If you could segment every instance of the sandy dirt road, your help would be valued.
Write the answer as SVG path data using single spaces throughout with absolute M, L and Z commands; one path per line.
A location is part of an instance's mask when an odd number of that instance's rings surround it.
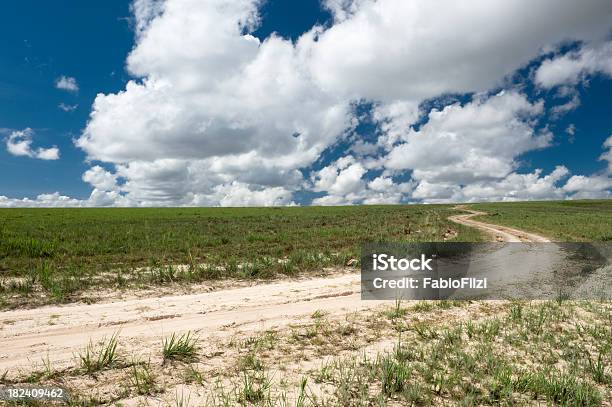
M 471 219 L 477 216 L 486 215 L 486 213 L 484 212 L 473 210 L 464 205 L 459 205 L 455 207 L 468 213 L 456 215 L 449 217 L 449 220 L 467 226 L 479 229 L 492 236 L 496 241 L 505 242 L 551 242 L 548 238 L 532 233 L 526 232 L 518 229 L 497 225 Z
M 200 338 L 232 336 L 238 332 L 260 331 L 265 329 L 282 327 L 294 323 L 320 309 L 336 316 L 381 305 L 380 301 L 360 301 L 360 275 L 355 272 L 341 272 L 328 277 L 289 280 L 203 293 L 135 299 L 93 304 L 72 304 L 57 306 L 47 306 L 33 309 L 8 311 L 0 313 L 0 373 L 6 371 L 28 371 L 43 358 L 48 358 L 55 366 L 70 366 L 75 364 L 75 355 L 90 342 L 119 333 L 122 342 L 134 350 L 159 348 L 161 339 L 174 332 L 196 331 Z M 469 213 L 451 217 L 454 222 L 481 229 L 504 241 L 549 241 L 543 237 L 517 230 L 476 221 L 471 218 L 482 213 L 461 207 Z
M 358 273 L 350 272 L 322 278 L 278 282 L 205 293 L 85 305 L 81 304 L 42 307 L 37 309 L 9 311 L 0 313 L 0 371 L 19 369 L 28 370 L 32 365 L 48 355 L 50 361 L 59 366 L 74 364 L 74 356 L 91 340 L 95 341 L 118 332 L 122 341 L 133 345 L 133 349 L 159 348 L 161 338 L 175 332 L 196 331 L 200 338 L 212 336 L 230 336 L 237 332 L 258 331 L 289 324 L 320 309 L 334 314 L 351 312 L 378 305 L 378 301 L 360 301 L 360 282 Z

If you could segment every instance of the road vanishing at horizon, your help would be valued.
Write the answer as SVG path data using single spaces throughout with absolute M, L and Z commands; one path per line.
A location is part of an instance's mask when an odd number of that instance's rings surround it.
M 518 229 L 492 224 L 472 219 L 474 217 L 487 215 L 487 213 L 485 212 L 473 210 L 464 205 L 459 205 L 454 208 L 468 213 L 450 216 L 448 219 L 456 223 L 481 230 L 491 236 L 495 241 L 502 242 L 534 242 L 547 243 L 552 241 L 540 235 L 523 231 Z

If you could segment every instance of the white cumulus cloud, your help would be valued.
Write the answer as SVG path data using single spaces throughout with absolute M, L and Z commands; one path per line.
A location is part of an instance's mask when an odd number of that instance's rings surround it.
M 67 76 L 61 75 L 63 76 L 58 77 L 55 82 L 55 87 L 58 89 L 67 91 L 72 92 L 78 92 L 79 88 L 78 84 L 75 78 L 73 77 Z
M 26 129 L 12 132 L 10 134 L 6 139 L 6 148 L 9 153 L 16 156 L 23 156 L 45 160 L 56 160 L 60 158 L 60 150 L 55 146 L 48 148 L 32 148 L 34 131 L 27 127 Z
M 487 90 L 501 84 L 503 78 L 528 62 L 544 49 L 569 39 L 589 41 L 604 38 L 610 30 L 611 7 L 608 0 L 563 1 L 551 0 L 534 1 L 524 0 L 496 2 L 494 8 L 488 0 L 455 1 L 403 0 L 387 0 L 345 1 L 334 0 L 325 2 L 342 20 L 318 36 L 318 41 L 312 45 L 312 56 L 308 61 L 314 75 L 323 88 L 331 92 L 362 98 L 387 101 L 397 99 L 420 100 L 448 93 L 458 93 Z
M 118 189 L 117 182 L 117 175 L 109 172 L 100 166 L 96 165 L 85 172 L 82 176 L 82 180 L 88 183 L 94 187 L 100 190 L 107 191 L 112 191 Z
M 603 142 L 603 147 L 606 151 L 600 156 L 600 160 L 607 161 L 607 171 L 609 175 L 612 175 L 612 135 L 611 135 Z
M 591 75 L 595 73 L 601 73 L 608 76 L 612 76 L 612 41 L 608 41 L 600 44 L 583 46 L 579 50 L 545 60 L 536 71 L 535 76 L 535 80 L 538 85 L 546 88 L 550 88 L 560 85 L 573 85 L 584 79 L 587 75 Z
M 564 55 L 545 61 L 534 77 L 543 83 L 574 82 L 587 73 L 604 70 L 589 60 L 606 61 L 607 51 L 601 45 L 609 32 L 612 13 L 608 0 L 545 0 L 537 1 L 519 0 L 492 4 L 485 0 L 458 2 L 451 0 L 324 0 L 322 4 L 334 14 L 331 26 L 316 26 L 293 41 L 277 37 L 257 38 L 252 34 L 261 22 L 260 0 L 136 0 L 131 4 L 136 41 L 125 63 L 132 78 L 120 92 L 97 95 L 89 119 L 76 144 L 90 160 L 102 162 L 82 175 L 104 202 L 140 205 L 292 205 L 294 192 L 304 189 L 323 194 L 314 204 L 393 203 L 417 200 L 563 196 L 557 185 L 559 170 L 545 176 L 541 171 L 518 174 L 521 154 L 550 144 L 551 134 L 537 125 L 544 105 L 512 89 L 489 97 L 490 89 L 509 88 L 508 75 L 569 40 L 585 45 L 567 58 L 577 65 L 569 76 L 547 75 L 546 68 Z M 371 102 L 379 140 L 361 140 L 354 131 L 362 118 L 355 115 L 355 102 Z M 328 148 L 350 139 L 352 146 L 306 180 L 303 176 Z M 471 103 L 452 103 L 429 112 L 418 111 L 426 99 L 477 92 Z M 55 85 L 64 90 L 79 91 L 75 78 L 61 76 Z M 552 110 L 560 115 L 577 107 L 579 100 L 572 98 Z M 426 124 L 412 127 L 425 114 Z
M 349 102 L 322 91 L 313 81 L 303 62 L 302 41 L 296 43 L 273 36 L 261 41 L 243 32 L 258 24 L 257 0 L 221 1 L 168 0 L 162 5 L 139 1 L 133 7 L 139 32 L 136 46 L 128 57 L 128 68 L 131 73 L 144 79 L 129 81 L 125 90 L 116 94 L 97 95 L 87 127 L 77 143 L 91 158 L 115 164 L 118 173 L 125 177 L 127 194 L 140 201 L 161 204 L 165 201 L 186 204 L 196 201 L 211 204 L 238 204 L 241 199 L 246 206 L 254 202 L 246 197 L 244 188 L 261 197 L 267 194 L 276 198 L 256 201 L 270 203 L 291 201 L 284 197 L 292 192 L 302 179 L 298 169 L 309 165 L 350 125 Z M 237 200 L 227 198 L 234 193 Z
M 345 156 L 318 171 L 314 172 L 311 177 L 312 190 L 316 192 L 326 192 L 325 196 L 313 200 L 313 204 L 318 205 L 380 204 L 396 204 L 408 199 L 415 185 L 411 182 L 396 182 L 390 177 L 383 174 L 368 182 L 364 177 L 368 170 L 367 165 L 351 156 Z
M 412 178 L 419 181 L 465 184 L 478 180 L 499 179 L 504 177 L 514 170 L 518 165 L 516 158 L 521 154 L 534 149 L 546 147 L 550 140 L 550 134 L 535 131 L 531 119 L 537 117 L 543 110 L 542 102 L 530 102 L 524 95 L 514 91 L 505 91 L 485 99 L 476 98 L 472 101 L 464 105 L 457 103 L 446 106 L 441 110 L 433 109 L 428 115 L 428 121 L 418 130 L 406 127 L 401 137 L 401 142 L 391 148 L 384 163 L 385 167 L 394 170 L 413 170 Z
M 78 106 L 77 104 L 73 105 L 67 104 L 62 102 L 58 104 L 58 108 L 66 112 L 72 112 L 78 108 Z
M 32 199 L 28 198 L 18 199 L 10 198 L 0 195 L 0 207 L 101 207 L 106 206 L 110 207 L 119 206 L 134 206 L 137 204 L 128 200 L 128 199 L 116 192 L 110 192 L 94 189 L 88 199 L 79 199 L 68 197 L 57 192 L 46 194 L 41 194 Z

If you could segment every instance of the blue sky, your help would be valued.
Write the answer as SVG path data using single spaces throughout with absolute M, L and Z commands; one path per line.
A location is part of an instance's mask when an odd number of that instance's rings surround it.
M 59 191 L 65 194 L 81 198 L 89 196 L 90 186 L 81 181 L 81 175 L 88 167 L 83 152 L 73 146 L 72 139 L 81 132 L 88 118 L 95 95 L 100 92 L 115 92 L 123 88 L 128 77 L 124 69 L 126 56 L 133 45 L 133 34 L 128 21 L 130 14 L 128 1 L 93 2 L 66 1 L 56 2 L 21 1 L 6 4 L 0 16 L 0 35 L 4 38 L 0 63 L 0 127 L 12 129 L 33 128 L 36 132 L 36 143 L 41 145 L 54 144 L 60 148 L 62 159 L 53 161 L 34 160 L 10 155 L 3 147 L 0 151 L 0 194 L 14 197 L 35 196 L 41 193 Z M 54 83 L 61 74 L 77 78 L 79 89 L 77 93 L 66 92 L 55 88 Z M 79 106 L 73 112 L 65 112 L 57 107 L 61 103 Z
M 0 17 L 0 34 L 3 39 L 0 81 L 0 206 L 191 205 L 214 206 L 389 203 L 609 197 L 612 135 L 612 46 L 610 40 L 612 9 L 602 0 L 577 1 L 551 11 L 552 3 L 533 6 L 529 30 L 512 21 L 523 12 L 519 4 L 507 6 L 503 14 L 479 9 L 480 1 L 447 16 L 416 0 L 410 5 L 396 1 L 234 1 L 150 0 L 95 2 L 42 2 L 26 1 L 6 3 Z M 74 90 L 57 86 L 61 77 L 74 81 Z M 565 24 L 551 24 L 550 12 Z

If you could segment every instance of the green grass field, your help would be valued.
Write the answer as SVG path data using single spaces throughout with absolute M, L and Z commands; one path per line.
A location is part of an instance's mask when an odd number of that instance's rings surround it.
M 477 219 L 483 221 L 517 228 L 541 234 L 552 238 L 558 241 L 612 241 L 612 200 L 588 200 L 586 201 L 526 202 L 506 203 L 491 203 L 470 205 L 475 209 L 482 210 L 490 214 Z
M 268 278 L 280 275 L 293 275 L 332 266 L 344 266 L 349 259 L 358 258 L 361 243 L 367 240 L 396 241 L 442 241 L 447 231 L 458 232 L 457 240 L 472 241 L 486 239 L 479 232 L 450 222 L 445 218 L 455 211 L 449 206 L 402 206 L 308 207 L 270 208 L 166 208 L 94 209 L 0 209 L 0 293 L 6 306 L 8 296 L 14 300 L 27 297 L 31 300 L 35 291 L 42 302 L 60 302 L 69 300 L 77 293 L 91 286 L 117 287 L 199 281 L 223 278 Z M 189 265 L 180 269 L 174 265 Z
M 0 209 L 0 307 L 23 305 L 24 301 L 32 303 L 65 302 L 77 298 L 80 292 L 92 287 L 125 288 L 229 278 L 271 278 L 281 275 L 294 275 L 328 267 L 343 266 L 351 259 L 359 259 L 360 244 L 365 241 L 440 241 L 450 237 L 458 241 L 478 241 L 488 239 L 478 231 L 449 222 L 446 217 L 456 212 L 451 205 L 407 205 L 394 206 L 247 208 L 16 209 Z M 612 239 L 612 200 L 581 201 L 479 204 L 471 206 L 491 213 L 481 218 L 488 222 L 522 228 L 566 241 Z

